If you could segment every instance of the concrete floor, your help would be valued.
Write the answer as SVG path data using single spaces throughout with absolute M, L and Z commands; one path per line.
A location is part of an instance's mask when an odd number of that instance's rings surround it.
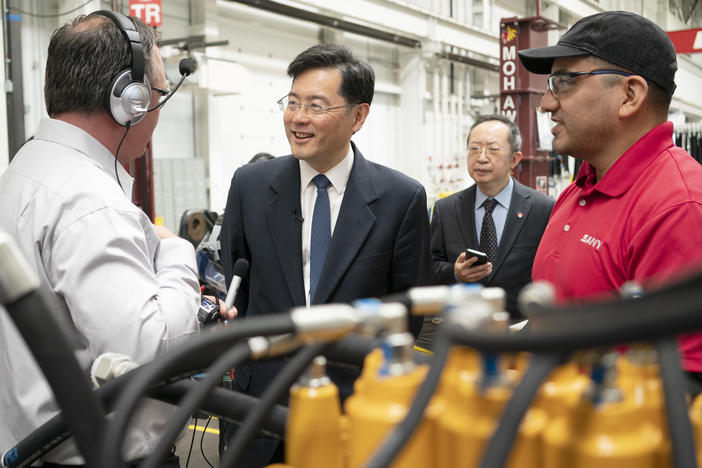
M 197 425 L 194 424 L 196 420 L 192 419 L 184 436 L 176 443 L 176 453 L 180 458 L 180 462 L 181 468 L 200 468 L 219 467 L 219 461 L 218 447 L 219 437 L 219 421 L 213 417 L 207 425 L 207 419 L 197 419 Z M 186 464 L 191 444 L 192 440 L 192 448 L 190 455 L 190 461 Z

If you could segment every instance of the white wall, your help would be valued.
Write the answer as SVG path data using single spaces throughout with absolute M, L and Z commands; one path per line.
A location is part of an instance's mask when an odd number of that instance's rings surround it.
M 191 90 L 181 87 L 160 110 L 159 121 L 153 135 L 152 147 L 154 159 L 185 159 L 195 157 L 195 140 L 193 124 L 194 117 L 193 108 L 193 96 Z
M 4 66 L 0 66 L 0 84 L 4 84 L 0 90 L 0 173 L 4 172 L 9 162 L 8 134 L 7 133 L 7 111 L 5 85 L 6 78 Z M 2 25 L 0 22 L 0 51 L 4 49 L 4 30 Z

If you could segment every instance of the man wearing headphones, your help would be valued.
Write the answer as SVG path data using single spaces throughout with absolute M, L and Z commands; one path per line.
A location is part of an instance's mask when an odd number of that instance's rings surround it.
M 51 291 L 56 306 L 53 311 L 73 338 L 80 363 L 88 370 L 93 360 L 105 352 L 122 353 L 143 364 L 168 347 L 198 330 L 199 287 L 193 246 L 165 229 L 152 224 L 143 212 L 131 203 L 132 178 L 121 166 L 142 156 L 157 123 L 159 98 L 168 92 L 163 63 L 156 45 L 157 33 L 139 20 L 106 10 L 79 17 L 54 32 L 49 45 L 45 81 L 45 98 L 49 119 L 42 120 L 33 138 L 19 151 L 0 180 L 0 228 L 13 236 L 27 259 L 34 266 L 46 290 Z M 4 418 L 0 430 L 0 448 L 8 449 L 58 412 L 49 386 L 7 314 L 0 314 L 0 376 L 0 413 Z M 173 407 L 148 400 L 133 419 L 123 453 L 132 466 L 152 449 Z M 45 467 L 84 464 L 71 440 L 48 453 L 43 461 Z M 177 457 L 172 457 L 165 466 L 178 466 Z

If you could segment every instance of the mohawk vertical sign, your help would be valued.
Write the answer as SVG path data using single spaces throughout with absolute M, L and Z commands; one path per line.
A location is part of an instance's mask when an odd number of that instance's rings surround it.
M 518 50 L 547 46 L 547 31 L 553 28 L 553 22 L 538 16 L 526 18 L 504 18 L 500 19 L 499 56 L 499 86 L 500 94 L 498 113 L 514 121 L 520 129 L 522 140 L 522 152 L 524 156 L 513 172 L 514 177 L 523 184 L 546 192 L 548 187 L 549 162 L 547 152 L 539 148 L 537 142 L 537 107 L 546 88 L 546 76 L 528 73 L 519 60 Z
M 162 26 L 162 9 L 161 0 L 129 0 L 129 8 L 130 16 L 138 17 L 147 24 L 151 26 Z
M 501 48 L 500 55 L 500 90 L 502 97 L 499 110 L 500 114 L 516 122 L 517 107 L 516 107 L 513 94 L 516 90 L 517 52 L 517 32 L 516 28 L 508 24 L 503 24 L 500 44 Z
M 702 52 L 702 28 L 674 31 L 665 32 L 670 38 L 674 45 L 677 54 L 681 54 L 698 53 Z

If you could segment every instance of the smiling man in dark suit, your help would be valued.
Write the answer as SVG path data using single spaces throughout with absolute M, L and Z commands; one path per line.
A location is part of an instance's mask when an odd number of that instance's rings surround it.
M 516 298 L 522 287 L 531 281 L 531 270 L 535 253 L 554 204 L 552 199 L 514 180 L 510 174 L 522 158 L 519 128 L 508 118 L 498 115 L 480 116 L 471 127 L 468 139 L 468 170 L 475 184 L 436 203 L 431 220 L 432 250 L 432 284 L 477 283 L 505 288 L 507 295 L 507 309 L 514 318 L 519 318 Z M 469 248 L 487 253 L 488 262 L 479 266 L 477 256 L 467 256 L 464 251 Z M 425 324 L 423 335 L 431 329 L 431 325 Z
M 429 221 L 424 188 L 416 181 L 396 171 L 366 160 L 350 138 L 361 129 L 369 113 L 374 89 L 374 73 L 369 65 L 355 59 L 345 46 L 318 44 L 301 53 L 289 64 L 288 73 L 292 79 L 291 89 L 279 102 L 292 155 L 241 167 L 234 174 L 225 211 L 221 235 L 222 257 L 227 283 L 231 281 L 233 263 L 240 257 L 250 261 L 250 273 L 243 283 L 235 304 L 243 317 L 285 312 L 296 306 L 350 301 L 366 297 L 380 297 L 427 283 L 431 266 Z M 238 390 L 258 396 L 283 365 L 278 362 L 265 362 L 235 370 L 234 386 Z M 330 377 L 339 385 L 341 396 L 348 396 L 356 374 L 348 370 L 329 368 Z M 415 336 L 422 324 L 421 319 L 412 323 Z

